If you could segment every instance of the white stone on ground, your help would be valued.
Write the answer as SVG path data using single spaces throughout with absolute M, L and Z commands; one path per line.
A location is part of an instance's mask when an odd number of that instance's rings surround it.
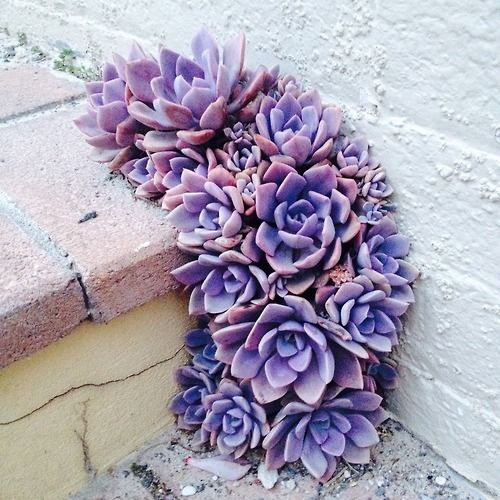
M 184 496 L 190 496 L 195 495 L 197 491 L 195 487 L 191 485 L 186 485 L 188 486 L 183 487 L 181 491 L 181 495 Z
M 270 470 L 266 468 L 265 463 L 261 462 L 258 468 L 257 475 L 258 478 L 266 489 L 272 489 L 276 483 L 278 478 L 278 470 Z

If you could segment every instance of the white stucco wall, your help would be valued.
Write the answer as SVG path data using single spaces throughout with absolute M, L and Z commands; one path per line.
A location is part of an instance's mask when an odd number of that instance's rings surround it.
M 496 0 L 378 0 L 284 0 L 277 2 L 266 0 L 182 0 L 7 0 L 0 9 L 0 26 L 52 44 L 63 41 L 76 50 L 101 48 L 105 56 L 112 50 L 124 51 L 134 37 L 152 49 L 161 41 L 177 49 L 187 49 L 189 38 L 203 22 L 220 37 L 242 30 L 247 32 L 249 62 L 280 63 L 283 70 L 293 72 L 344 108 L 352 129 L 369 134 L 378 157 L 384 160 L 397 194 L 399 224 L 413 241 L 411 259 L 422 271 L 422 278 L 416 287 L 417 303 L 408 318 L 405 338 L 399 351 L 402 385 L 389 402 L 397 417 L 444 456 L 455 469 L 471 479 L 481 481 L 500 491 L 500 302 L 500 95 L 500 3 Z

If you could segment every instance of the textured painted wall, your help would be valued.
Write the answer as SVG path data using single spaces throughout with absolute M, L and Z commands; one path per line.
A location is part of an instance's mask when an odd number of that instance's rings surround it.
M 284 0 L 279 2 L 228 0 L 147 0 L 7 0 L 0 13 L 0 25 L 52 43 L 63 42 L 80 51 L 101 49 L 105 56 L 112 50 L 124 50 L 134 37 L 152 49 L 161 39 L 177 49 L 187 49 L 187 41 L 203 22 L 220 37 L 245 29 L 248 36 L 249 62 L 280 63 L 283 70 L 296 73 L 305 83 L 318 87 L 324 95 L 344 108 L 350 130 L 368 133 L 377 156 L 385 162 L 397 194 L 399 224 L 413 240 L 412 260 L 423 272 L 416 290 L 418 303 L 409 315 L 405 338 L 399 351 L 403 378 L 401 387 L 390 400 L 393 411 L 407 425 L 436 448 L 460 473 L 500 490 L 500 372 L 497 364 L 500 357 L 500 270 L 500 100 L 500 5 L 498 0 L 409 0 L 405 2 L 345 0 Z
M 107 323 L 83 322 L 69 335 L 32 355 L 2 369 L 0 377 L 0 499 L 5 500 L 21 500 L 32 499 L 57 500 L 66 499 L 68 493 L 77 491 L 97 474 L 101 473 L 175 420 L 166 410 L 166 402 L 172 398 L 177 389 L 173 374 L 176 367 L 185 364 L 182 333 L 193 324 L 186 316 L 187 297 L 172 293 L 121 315 Z

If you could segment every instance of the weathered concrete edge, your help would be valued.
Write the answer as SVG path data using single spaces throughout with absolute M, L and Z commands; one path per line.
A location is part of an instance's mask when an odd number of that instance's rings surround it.
M 169 272 L 187 261 L 187 257 L 179 251 L 175 243 L 176 239 L 165 238 L 164 244 L 156 244 L 149 248 L 150 251 L 138 260 L 131 259 L 130 262 L 123 262 L 112 272 L 107 269 L 95 271 L 91 274 L 84 273 L 79 274 L 79 280 L 85 293 L 89 315 L 92 320 L 98 322 L 106 322 L 134 308 L 149 302 L 174 290 L 179 289 L 180 285 Z
M 0 317 L 0 368 L 33 354 L 68 334 L 83 321 L 87 319 L 106 323 L 115 317 L 180 287 L 169 271 L 186 261 L 186 257 L 175 246 L 176 238 L 165 238 L 165 244 L 152 246 L 140 259 L 119 262 L 114 272 L 105 269 L 89 274 L 81 271 L 72 256 L 46 232 L 0 191 L 0 212 L 5 216 L 20 230 L 64 268 L 69 271 L 69 279 L 56 289 L 52 288 L 44 290 L 44 294 L 32 302 L 24 304 L 8 311 Z M 155 274 L 162 274 L 164 279 L 149 279 Z M 25 327 L 20 332 L 19 325 Z
M 18 360 L 31 355 L 68 334 L 88 316 L 82 298 L 81 289 L 76 281 L 71 279 L 56 290 L 48 289 L 46 294 L 32 302 L 28 303 L 0 318 L 1 325 L 0 334 L 0 369 Z M 64 300 L 65 308 L 60 309 L 61 299 Z M 33 335 L 22 335 L 28 331 L 32 331 Z M 25 332 L 19 331 L 21 326 Z M 56 321 L 57 328 L 53 327 Z
M 0 212 L 7 214 L 14 224 L 71 273 L 70 280 L 57 289 L 45 289 L 43 295 L 35 301 L 9 311 L 0 318 L 1 327 L 0 332 L 0 368 L 32 354 L 58 340 L 68 334 L 83 321 L 87 319 L 99 322 L 106 322 L 126 312 L 178 288 L 179 284 L 169 272 L 185 261 L 186 257 L 174 245 L 154 246 L 149 253 L 139 260 L 123 261 L 112 274 L 103 269 L 101 273 L 86 274 L 81 272 L 69 253 L 58 245 L 45 231 L 28 218 L 11 202 L 2 197 L 0 192 Z M 59 307 L 63 298 L 64 308 Z M 156 274 L 155 279 L 151 279 L 152 273 Z M 20 332 L 19 325 L 25 327 Z

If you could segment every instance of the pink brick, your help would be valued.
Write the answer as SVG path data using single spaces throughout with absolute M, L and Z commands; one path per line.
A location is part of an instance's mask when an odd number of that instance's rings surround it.
M 63 74 L 58 74 L 45 68 L 33 66 L 19 66 L 17 67 L 5 68 L 0 70 L 0 121 L 35 110 L 39 110 L 53 104 L 63 103 L 82 95 L 84 91 L 82 82 L 75 80 L 71 80 Z
M 88 296 L 90 311 L 96 321 L 105 321 L 167 292 L 178 285 L 168 272 L 185 260 L 175 246 L 175 231 L 165 220 L 165 212 L 149 203 L 134 199 L 132 191 L 121 176 L 110 176 L 105 166 L 97 164 L 88 159 L 90 149 L 72 123 L 72 119 L 79 115 L 83 108 L 57 112 L 0 129 L 0 140 L 10 147 L 0 153 L 0 158 L 8 168 L 0 168 L 0 188 L 26 216 L 50 236 L 53 241 L 74 263 L 75 270 L 80 273 Z M 97 217 L 82 223 L 78 222 L 84 215 L 96 211 Z
M 0 216 L 0 368 L 41 348 L 62 337 L 83 320 L 87 314 L 81 289 L 75 277 L 63 260 L 50 255 L 2 214 Z

